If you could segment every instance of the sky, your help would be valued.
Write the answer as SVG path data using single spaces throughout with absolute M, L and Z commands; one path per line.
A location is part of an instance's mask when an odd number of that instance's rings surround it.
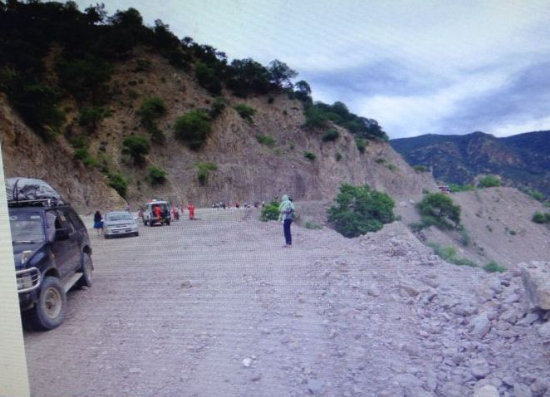
M 109 14 L 132 7 L 139 11 L 146 25 L 153 26 L 155 19 L 161 19 L 179 39 L 190 35 L 198 44 L 208 44 L 226 53 L 230 60 L 252 58 L 266 66 L 276 58 L 299 73 L 295 81 L 304 80 L 311 86 L 313 99 L 331 104 L 341 100 L 353 113 L 377 120 L 392 139 L 428 134 L 466 134 L 479 130 L 500 137 L 526 132 L 550 129 L 550 2 L 546 0 L 451 1 L 431 0 L 384 1 L 376 0 L 269 0 L 165 0 L 157 2 L 141 0 L 105 0 L 104 4 Z M 76 0 L 81 10 L 97 2 Z

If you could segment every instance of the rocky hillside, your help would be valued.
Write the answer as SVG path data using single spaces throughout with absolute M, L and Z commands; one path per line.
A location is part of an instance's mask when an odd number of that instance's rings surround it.
M 550 131 L 538 131 L 502 138 L 496 138 L 491 135 L 480 132 L 464 135 L 427 135 L 411 138 L 396 139 L 391 141 L 392 147 L 396 150 L 412 165 L 423 165 L 432 168 L 435 178 L 449 183 L 464 184 L 474 184 L 477 176 L 481 174 L 495 174 L 501 176 L 505 184 L 533 191 L 538 191 L 550 196 Z
M 416 196 L 435 186 L 430 176 L 415 173 L 390 146 L 377 122 L 351 114 L 342 102 L 331 105 L 313 103 L 307 83 L 302 81 L 292 84 L 289 79 L 297 74 L 282 62 L 273 61 L 268 69 L 249 59 L 229 62 L 224 54 L 206 45 L 198 45 L 189 38 L 180 41 L 160 22 L 153 28 L 143 27 L 138 10 L 130 9 L 105 20 L 99 5 L 82 13 L 67 4 L 14 2 L 0 12 L 2 32 L 0 52 L 6 54 L 0 80 L 1 127 L 6 177 L 25 176 L 45 179 L 82 210 L 107 209 L 129 204 L 135 207 L 154 197 L 169 199 L 176 204 L 191 202 L 205 207 L 219 201 L 248 203 L 268 201 L 286 192 L 298 200 L 332 199 L 341 183 L 364 184 L 398 197 Z M 175 133 L 183 115 L 193 119 L 185 132 Z M 26 58 L 18 50 L 7 51 L 21 41 L 28 47 Z M 70 40 L 67 31 L 80 32 L 79 41 Z M 49 33 L 37 36 L 38 29 Z M 129 34 L 132 40 L 120 41 Z

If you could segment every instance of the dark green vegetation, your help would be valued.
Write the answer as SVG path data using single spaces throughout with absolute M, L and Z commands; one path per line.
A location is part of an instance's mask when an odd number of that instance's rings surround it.
M 316 159 L 316 155 L 314 153 L 307 151 L 303 151 L 303 156 L 307 159 L 311 161 L 314 161 Z
M 340 135 L 338 131 L 335 129 L 330 129 L 323 134 L 322 138 L 323 142 L 330 142 L 334 141 L 338 139 Z
M 332 105 L 325 104 L 321 102 L 312 103 L 307 101 L 304 102 L 306 121 L 305 128 L 325 130 L 333 123 L 346 129 L 350 132 L 355 135 L 358 150 L 362 153 L 364 153 L 366 145 L 365 139 L 388 141 L 387 135 L 375 120 L 358 116 L 350 112 L 343 102 L 336 102 Z M 324 141 L 330 141 L 339 138 L 330 129 L 322 135 Z
M 150 149 L 150 145 L 148 139 L 143 136 L 130 136 L 125 138 L 122 145 L 122 152 L 131 156 L 134 161 L 135 165 L 143 165 L 145 161 L 145 155 L 149 153 Z
M 455 247 L 451 246 L 442 247 L 441 245 L 433 243 L 428 243 L 428 245 L 434 249 L 435 254 L 447 262 L 455 264 L 459 266 L 477 267 L 476 263 L 466 258 L 457 257 L 457 252 Z
M 473 185 L 475 178 L 481 174 L 500 175 L 503 185 L 510 185 L 526 191 L 537 191 L 550 198 L 550 131 L 538 131 L 502 138 L 496 138 L 491 135 L 480 132 L 464 135 L 425 135 L 413 138 L 394 139 L 390 142 L 394 149 L 400 153 L 411 165 L 424 165 L 433 166 L 434 178 L 459 185 Z
M 278 220 L 279 216 L 279 207 L 280 203 L 276 201 L 273 201 L 268 204 L 262 207 L 260 218 L 261 220 L 266 222 L 272 220 Z
M 533 215 L 532 220 L 533 222 L 541 224 L 550 224 L 550 213 L 545 213 L 537 212 Z
M 506 268 L 500 265 L 497 262 L 493 261 L 489 261 L 483 268 L 484 270 L 490 273 L 497 273 L 495 272 L 501 273 L 506 271 Z
M 269 147 L 273 147 L 276 145 L 276 141 L 272 136 L 268 135 L 257 135 L 256 138 L 259 143 Z
M 443 230 L 458 229 L 460 228 L 460 206 L 454 204 L 450 197 L 442 193 L 429 193 L 424 196 L 421 202 L 416 205 L 420 213 L 422 221 L 421 224 L 415 224 L 411 225 L 414 231 L 433 225 Z
M 198 150 L 205 142 L 211 131 L 211 120 L 209 114 L 204 110 L 193 110 L 177 118 L 175 126 L 175 137 L 187 143 L 188 147 L 193 150 Z
M 217 170 L 217 164 L 216 164 L 212 162 L 200 162 L 196 164 L 197 172 L 197 178 L 201 186 L 206 186 L 208 183 L 210 175 L 210 172 L 213 171 Z
M 160 185 L 165 183 L 166 181 L 167 172 L 161 168 L 156 166 L 150 166 L 149 169 L 149 179 L 152 185 Z
M 483 188 L 496 187 L 501 186 L 501 182 L 500 179 L 494 176 L 485 176 L 481 178 L 480 178 L 478 183 L 478 187 Z
M 252 121 L 252 117 L 256 114 L 256 110 L 252 107 L 249 106 L 245 104 L 237 104 L 236 106 L 235 104 L 235 109 L 243 119 L 244 119 L 251 122 Z
M 343 184 L 340 188 L 340 192 L 335 199 L 336 205 L 331 207 L 328 211 L 328 220 L 334 227 L 336 231 L 349 238 L 358 236 L 369 232 L 373 232 L 381 229 L 384 224 L 392 222 L 395 219 L 393 209 L 395 205 L 393 200 L 389 195 L 370 189 L 368 185 L 362 186 L 354 186 L 347 184 Z
M 166 106 L 162 98 L 156 97 L 152 97 L 144 100 L 138 112 L 141 119 L 141 123 L 150 134 L 153 142 L 158 143 L 163 143 L 165 140 L 165 136 L 156 125 L 156 120 L 163 116 L 166 112 Z

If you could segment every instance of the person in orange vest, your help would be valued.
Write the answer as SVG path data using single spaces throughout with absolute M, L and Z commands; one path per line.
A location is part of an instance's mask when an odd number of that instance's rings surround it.
M 156 205 L 155 207 L 154 205 L 153 211 L 155 215 L 156 218 L 158 218 L 159 222 L 162 218 L 162 211 L 160 207 L 161 206 Z
M 188 206 L 189 215 L 189 219 L 192 220 L 194 219 L 194 215 L 195 207 L 191 202 Z

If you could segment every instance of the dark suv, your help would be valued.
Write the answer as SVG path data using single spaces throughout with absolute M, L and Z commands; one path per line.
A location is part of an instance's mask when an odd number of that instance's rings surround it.
M 74 286 L 91 286 L 93 266 L 91 258 L 92 251 L 86 227 L 74 210 L 69 205 L 48 199 L 32 199 L 30 200 L 9 200 L 8 204 L 19 299 L 25 326 L 36 329 L 53 329 L 63 322 L 66 309 L 66 292 Z

